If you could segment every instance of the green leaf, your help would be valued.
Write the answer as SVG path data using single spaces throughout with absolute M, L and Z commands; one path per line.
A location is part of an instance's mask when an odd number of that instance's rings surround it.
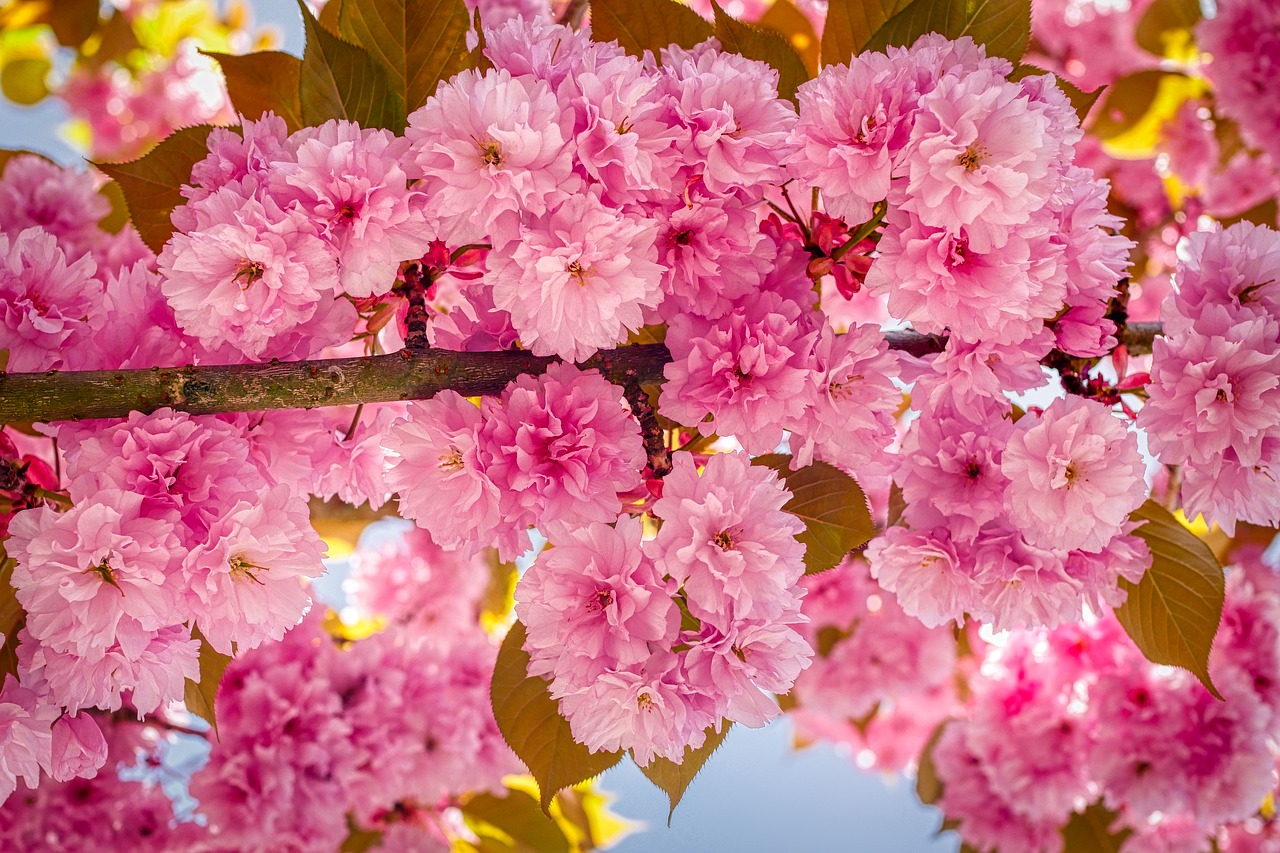
M 347 816 L 348 834 L 339 848 L 339 853 L 365 853 L 376 848 L 382 843 L 383 833 L 377 830 L 361 828 L 353 815 L 349 813 Z
M 715 19 L 714 33 L 725 51 L 736 53 L 747 58 L 764 62 L 779 72 L 778 91 L 780 97 L 795 101 L 798 86 L 810 79 L 810 74 L 799 54 L 787 39 L 775 32 L 765 30 L 729 16 L 715 1 L 711 0 Z
M 916 793 L 922 803 L 930 805 L 936 804 L 942 796 L 943 790 L 943 785 L 933 761 L 932 754 L 950 720 L 946 720 L 936 727 L 922 751 L 918 763 L 916 778 Z
M 1055 79 L 1057 85 L 1067 97 L 1082 124 L 1091 109 L 1107 88 L 1102 86 L 1090 92 L 1086 92 L 1055 74 L 1031 65 L 1023 64 L 1017 66 L 1009 76 L 1010 81 L 1017 81 L 1027 77 L 1051 74 Z
M 76 48 L 89 38 L 98 27 L 100 7 L 98 0 L 57 0 L 48 4 L 48 11 L 44 13 L 43 20 L 50 25 L 58 41 L 62 46 Z
M 1135 30 L 1135 40 L 1139 46 L 1160 57 L 1181 58 L 1194 43 L 1193 30 L 1202 17 L 1200 0 L 1155 0 L 1141 17 Z
M 823 65 L 847 62 L 851 56 L 867 50 L 882 50 L 889 46 L 909 46 L 925 33 L 936 32 L 954 40 L 966 35 L 986 46 L 988 55 L 1005 57 L 1017 63 L 1026 51 L 1030 36 L 1030 0 L 831 0 L 823 38 Z
M 297 57 L 278 51 L 262 51 L 239 56 L 213 52 L 201 51 L 218 61 L 227 83 L 228 92 L 235 109 L 247 119 L 256 120 L 269 110 L 284 120 L 291 134 L 304 126 L 299 93 L 302 62 Z
M 597 42 L 617 41 L 628 54 L 639 57 L 648 49 L 657 59 L 661 49 L 673 44 L 688 49 L 710 38 L 714 31 L 711 25 L 688 7 L 673 0 L 592 0 L 590 5 L 592 36 Z
M 545 679 L 528 675 L 529 656 L 523 649 L 526 633 L 524 626 L 518 620 L 508 633 L 498 653 L 490 692 L 495 718 L 505 741 L 528 768 L 538 785 L 542 810 L 547 813 L 556 791 L 596 776 L 618 763 L 622 756 L 621 752 L 590 752 L 587 747 L 574 740 L 568 722 L 560 714 L 558 704 L 550 695 L 549 684 Z
M 775 469 L 794 496 L 783 508 L 804 522 L 807 528 L 797 538 L 806 545 L 806 573 L 812 574 L 834 568 L 852 551 L 866 544 L 876 533 L 866 497 L 856 480 L 833 466 L 823 462 L 816 462 L 797 471 L 790 471 L 791 455 L 771 454 L 755 458 L 754 463 Z
M 759 21 L 760 27 L 779 34 L 790 43 L 800 56 L 810 77 L 816 76 L 819 70 L 820 44 L 810 19 L 789 0 L 775 0 Z
M 1166 124 L 1188 98 L 1196 97 L 1206 90 L 1206 83 L 1178 72 L 1148 69 L 1123 76 L 1110 85 L 1100 108 L 1096 111 L 1090 128 L 1091 134 L 1106 142 L 1109 150 L 1118 151 L 1131 158 L 1153 156 L 1159 146 Z
M 569 853 L 571 845 L 563 830 L 542 811 L 537 800 L 527 792 L 508 789 L 504 797 L 484 792 L 468 798 L 460 807 L 467 825 L 482 839 L 494 838 L 495 834 L 492 830 L 497 830 L 496 840 L 503 842 L 502 849 L 520 853 Z
M 1132 834 L 1132 829 L 1124 828 L 1117 832 L 1113 832 L 1112 827 L 1117 817 L 1117 813 L 1109 810 L 1100 801 L 1090 806 L 1082 813 L 1073 814 L 1062 830 L 1064 841 L 1063 853 L 1118 853 L 1126 839 Z
M 339 20 L 341 35 L 367 51 L 387 73 L 389 84 L 408 112 L 418 109 L 435 92 L 440 81 L 448 79 L 470 66 L 470 59 L 466 45 L 466 35 L 471 25 L 471 16 L 462 0 L 362 0 L 344 4 Z
M 1222 698 L 1211 682 L 1208 666 L 1210 650 L 1220 622 L 1224 604 L 1225 584 L 1223 570 L 1210 548 L 1155 501 L 1149 500 L 1131 515 L 1131 519 L 1147 522 L 1133 532 L 1150 547 L 1153 559 L 1152 565 L 1137 585 L 1121 578 L 1120 588 L 1127 591 L 1127 599 L 1115 612 L 1121 624 L 1147 659 L 1157 664 L 1178 666 L 1190 670 L 1216 698 Z
M 887 24 L 890 19 L 911 4 L 913 0 L 830 0 L 821 43 L 821 62 L 823 66 L 846 63 L 855 55 L 863 51 L 876 32 Z
M 98 223 L 99 227 L 110 233 L 118 234 L 129 221 L 129 216 L 127 202 L 119 184 L 113 180 L 108 180 L 100 187 L 98 192 L 107 199 L 110 205 L 110 211 Z
M 184 701 L 188 710 L 204 719 L 212 728 L 216 737 L 218 732 L 215 709 L 215 700 L 219 686 L 226 669 L 232 658 L 213 649 L 197 627 L 192 627 L 192 638 L 199 642 L 199 672 L 200 678 L 198 682 L 187 679 L 185 684 Z
M 298 0 L 303 15 L 306 34 L 306 44 L 300 70 L 299 95 L 302 119 L 306 126 L 317 126 L 331 119 L 343 119 L 359 123 L 364 128 L 385 128 L 401 134 L 406 126 L 405 108 L 402 95 L 393 90 L 382 67 L 367 51 L 336 36 L 321 27 L 302 1 Z
M 170 218 L 171 210 L 185 202 L 180 190 L 182 185 L 189 183 L 192 166 L 208 155 L 206 140 L 212 128 L 210 124 L 179 130 L 162 141 L 146 155 L 134 161 L 116 164 L 94 163 L 96 167 L 118 183 L 127 203 L 133 224 L 146 244 L 159 255 L 174 230 Z
M 703 745 L 696 749 L 687 746 L 680 763 L 661 757 L 654 757 L 649 764 L 639 767 L 642 773 L 656 786 L 667 794 L 670 806 L 668 818 L 668 827 L 676 808 L 688 787 L 712 755 L 724 741 L 733 723 L 722 719 L 719 733 L 712 727 L 708 727 Z

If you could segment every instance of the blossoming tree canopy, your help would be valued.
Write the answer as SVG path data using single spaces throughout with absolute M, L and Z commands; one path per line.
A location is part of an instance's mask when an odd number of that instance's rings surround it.
M 757 729 L 786 711 L 806 738 L 853 742 L 871 767 L 915 767 L 921 799 L 940 806 L 969 849 L 1004 853 L 1271 849 L 1280 717 L 1280 581 L 1264 553 L 1280 522 L 1280 235 L 1275 226 L 1274 99 L 1262 92 L 1280 13 L 1263 0 L 1226 0 L 1208 21 L 1193 2 L 1145 0 L 1123 14 L 1038 1 L 1035 40 L 1029 0 L 735 4 L 616 0 L 560 4 L 393 0 L 302 2 L 303 56 L 253 48 L 242 21 L 217 19 L 210 42 L 166 5 L 16 2 L 3 11 L 6 94 L 42 95 L 26 77 L 55 42 L 73 53 L 68 77 L 39 83 L 90 121 L 95 171 L 68 170 L 30 153 L 6 152 L 0 174 L 0 526 L 0 838 L 20 849 L 309 850 L 590 850 L 610 837 L 610 817 L 586 782 L 627 757 L 676 804 L 734 724 Z M 193 739 L 208 751 L 179 807 L 130 762 L 163 769 Z M 1069 29 L 1105 19 L 1127 50 L 1087 67 Z M 339 546 L 349 559 L 346 608 L 326 612 L 312 585 Z M 396 514 L 409 522 L 357 540 L 350 530 Z M 161 104 L 175 86 L 207 93 L 217 95 Z M 1137 178 L 1148 145 L 1163 175 Z

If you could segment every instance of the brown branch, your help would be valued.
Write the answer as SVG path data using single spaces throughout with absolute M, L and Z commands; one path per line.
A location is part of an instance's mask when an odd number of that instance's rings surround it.
M 458 352 L 436 349 L 414 352 L 407 349 L 390 355 L 262 364 L 209 365 L 133 370 L 0 374 L 0 424 L 126 417 L 132 410 L 147 413 L 166 406 L 195 415 L 427 399 L 448 388 L 466 396 L 496 395 L 520 374 L 539 374 L 558 359 L 521 352 Z M 642 344 L 601 352 L 580 366 L 597 369 L 617 385 L 661 383 L 670 354 L 663 344 Z M 885 335 L 891 349 L 919 356 L 943 351 L 945 338 L 908 332 L 890 332 Z M 1119 337 L 1133 354 L 1148 353 L 1160 324 L 1130 324 Z

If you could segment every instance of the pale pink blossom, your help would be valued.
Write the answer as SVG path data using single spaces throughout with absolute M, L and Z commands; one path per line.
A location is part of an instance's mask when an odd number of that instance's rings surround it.
M 273 168 L 291 159 L 288 143 L 289 134 L 284 119 L 269 111 L 256 120 L 243 116 L 238 130 L 214 127 L 205 141 L 210 153 L 205 158 L 192 166 L 190 185 L 183 188 L 183 195 L 190 202 L 201 201 L 223 187 L 249 178 L 252 186 L 265 186 Z M 188 206 L 175 211 L 175 225 L 183 231 L 195 224 L 190 218 L 192 209 Z
M 1175 291 L 1162 310 L 1162 319 L 1168 324 L 1170 333 L 1182 334 L 1188 326 L 1200 326 L 1199 320 L 1209 306 L 1221 306 L 1232 319 L 1261 318 L 1280 319 L 1280 232 L 1268 227 L 1242 220 L 1223 230 L 1191 232 L 1181 239 L 1177 246 L 1178 268 L 1174 278 Z
M 15 792 L 18 778 L 22 778 L 28 789 L 35 789 L 39 782 L 41 769 L 51 773 L 52 737 L 50 727 L 59 714 L 58 708 L 40 703 L 35 693 L 20 686 L 15 678 L 8 677 L 0 691 L 0 802 Z
M 171 521 L 142 516 L 142 496 L 110 488 L 62 513 L 43 507 L 22 512 L 11 521 L 8 553 L 18 561 L 11 580 L 27 616 L 26 627 L 34 638 L 60 651 L 72 650 L 86 656 L 137 636 L 137 631 L 151 631 L 173 623 L 183 586 L 172 565 L 180 553 Z
M 270 173 L 272 194 L 281 205 L 304 213 L 336 258 L 340 288 L 354 298 L 386 294 L 395 283 L 400 261 L 421 258 L 436 232 L 429 219 L 426 193 L 407 187 L 408 178 L 400 163 L 408 151 L 408 141 L 383 129 L 363 129 L 351 122 L 332 120 L 316 128 L 307 128 L 288 140 L 296 160 L 279 164 Z
M 700 473 L 693 456 L 685 452 L 672 455 L 672 471 L 664 478 L 662 498 L 655 503 L 652 512 L 664 521 L 657 537 L 645 546 L 660 571 L 682 584 L 691 614 L 727 632 L 735 619 L 777 621 L 798 610 L 800 590 L 796 585 L 804 570 L 804 546 L 794 537 L 805 529 L 802 521 L 782 509 L 791 496 L 774 470 L 752 465 L 745 453 L 715 454 Z
M 388 430 L 384 443 L 390 457 L 386 478 L 388 486 L 399 495 L 400 512 L 430 532 L 433 540 L 446 548 L 460 548 L 472 553 L 495 540 L 503 524 L 500 489 L 488 473 L 489 457 L 481 445 L 480 432 L 486 421 L 479 408 L 452 390 L 444 390 L 430 400 L 411 404 L 405 416 Z M 518 548 L 513 542 L 507 549 Z
M 542 215 L 575 192 L 581 180 L 572 174 L 571 144 L 573 129 L 573 111 L 559 102 L 547 83 L 525 76 L 514 76 L 506 70 L 491 70 L 482 74 L 466 70 L 441 86 L 425 105 L 410 115 L 406 137 L 410 144 L 404 166 L 410 178 L 421 178 L 432 212 L 442 222 L 438 237 L 453 246 L 484 241 L 487 236 L 499 244 L 515 236 L 521 215 Z
M 239 650 L 253 648 L 269 638 L 279 640 L 289 628 L 297 624 L 310 608 L 310 599 L 302 581 L 323 575 L 325 546 L 310 523 L 306 507 L 285 485 L 278 485 L 253 499 L 239 502 L 210 526 L 210 544 L 197 546 L 186 556 L 184 568 L 191 590 L 186 601 L 211 648 L 230 655 L 233 642 Z
M 1224 114 L 1239 123 L 1241 133 L 1249 143 L 1280 157 L 1280 144 L 1274 131 L 1280 124 L 1280 101 L 1272 84 L 1277 68 L 1276 58 L 1280 53 L 1280 9 L 1266 0 L 1222 0 L 1216 7 L 1216 15 L 1204 19 L 1195 28 L 1196 44 L 1212 57 L 1204 71 L 1214 85 L 1216 102 Z
M 20 154 L 4 163 L 3 178 L 0 182 L 0 230 L 14 238 L 27 228 L 40 227 L 52 235 L 69 260 L 73 261 L 101 245 L 107 236 L 98 223 L 110 213 L 110 203 L 97 190 L 92 172 L 60 167 L 39 156 Z
M 971 557 L 952 540 L 946 527 L 927 531 L 911 531 L 894 525 L 872 541 L 866 551 L 871 573 L 883 589 L 894 594 L 903 611 L 920 620 L 926 627 L 938 627 L 952 620 L 958 625 L 963 624 L 965 612 L 976 605 L 979 592 L 972 575 Z
M 162 288 L 182 329 L 212 351 L 226 347 L 251 359 L 293 355 L 308 357 L 324 347 L 345 342 L 355 329 L 355 309 L 342 299 L 343 310 L 334 314 L 332 304 L 338 280 L 335 263 L 312 223 L 303 213 L 283 211 L 272 198 L 243 195 L 241 185 L 228 185 L 194 206 L 195 224 L 190 233 L 176 233 L 166 245 L 157 263 L 165 280 Z
M 102 307 L 103 286 L 95 276 L 97 268 L 92 255 L 82 255 L 70 263 L 54 235 L 40 227 L 32 227 L 12 235 L 0 233 L 0 348 L 8 349 L 7 371 L 32 372 L 57 368 L 70 369 L 87 368 L 92 362 L 92 337 L 107 322 Z
M 780 713 L 777 701 L 767 693 L 780 694 L 789 693 L 798 676 L 810 665 L 813 650 L 802 636 L 790 625 L 749 620 L 737 621 L 725 632 L 707 624 L 697 635 L 688 636 L 686 641 L 692 644 L 685 654 L 685 669 L 690 681 L 703 687 L 718 702 L 716 713 L 732 721 L 754 728 L 762 727 Z
M 663 369 L 667 380 L 660 402 L 660 412 L 667 417 L 698 428 L 704 434 L 733 435 L 752 454 L 770 453 L 779 444 L 783 429 L 797 421 L 813 403 L 812 352 L 817 333 L 806 329 L 798 305 L 767 293 L 714 322 L 686 315 L 672 319 L 666 339 L 673 360 Z
M 649 558 L 641 552 L 642 523 L 636 518 L 624 515 L 613 527 L 595 522 L 556 539 L 552 548 L 543 552 L 517 585 L 515 611 L 528 632 L 525 647 L 531 658 L 530 674 L 559 678 L 562 659 L 569 655 L 590 659 L 602 670 L 642 663 L 649 657 L 652 648 L 669 648 L 678 634 L 680 614 L 672 597 L 674 582 L 665 583 Z
M 1038 420 L 1027 417 L 1019 422 L 1002 456 L 1001 471 L 1009 480 L 1007 503 L 1009 517 L 1029 543 L 1043 547 L 1099 551 L 1120 531 L 1130 512 L 1138 508 L 1146 498 L 1145 469 L 1134 434 L 1102 404 L 1072 397 L 1052 402 Z
M 655 240 L 657 233 L 656 222 L 604 206 L 595 193 L 583 192 L 570 197 L 544 217 L 529 218 L 521 225 L 518 237 L 489 253 L 488 264 L 494 307 L 508 311 L 523 344 L 537 355 L 556 355 L 576 362 L 625 341 L 627 333 L 643 326 L 645 309 L 654 308 L 662 298 Z

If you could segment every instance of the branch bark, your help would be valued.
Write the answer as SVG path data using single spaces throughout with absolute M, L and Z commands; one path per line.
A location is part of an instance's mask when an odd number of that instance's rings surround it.
M 466 396 L 496 395 L 520 374 L 539 374 L 558 359 L 521 352 L 488 352 L 464 353 L 434 349 L 416 352 L 406 349 L 390 355 L 262 364 L 209 365 L 129 370 L 0 374 L 0 424 L 127 417 L 133 411 L 148 413 L 166 406 L 195 415 L 427 399 L 448 388 Z M 670 354 L 663 344 L 641 344 L 601 352 L 580 366 L 598 369 L 617 385 L 661 383 Z M 919 356 L 942 352 L 946 338 L 909 332 L 890 332 L 885 335 L 892 349 Z M 1129 324 L 1119 338 L 1134 355 L 1149 352 L 1160 324 Z

